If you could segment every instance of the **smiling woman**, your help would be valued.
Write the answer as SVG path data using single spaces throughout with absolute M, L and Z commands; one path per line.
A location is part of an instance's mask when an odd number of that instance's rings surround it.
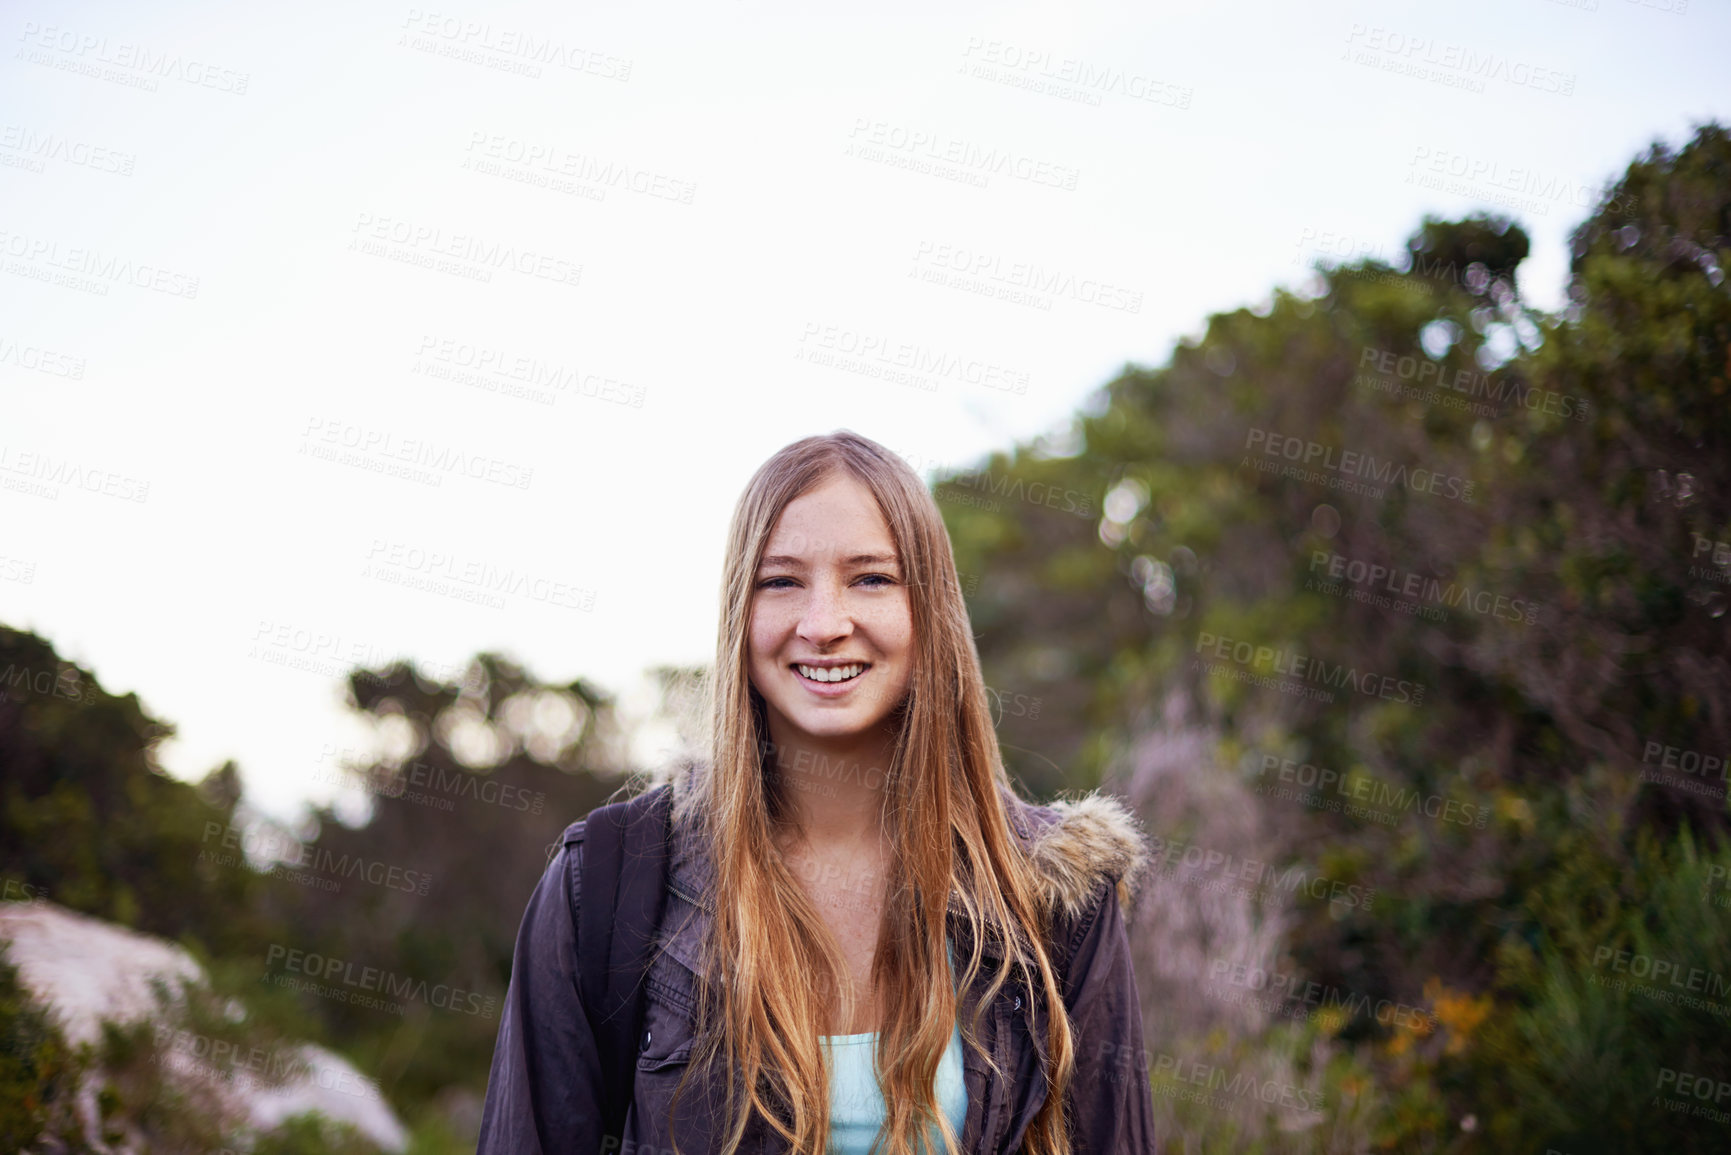
M 1147 851 L 1120 804 L 1105 795 L 1035 807 L 1015 795 L 1002 763 L 949 538 L 933 498 L 907 464 L 869 439 L 842 432 L 792 443 L 758 469 L 737 504 L 729 536 L 712 698 L 711 756 L 644 794 L 572 824 L 532 898 L 519 935 L 482 1124 L 481 1154 L 626 1150 L 743 1151 L 1123 1153 L 1153 1151 L 1152 1105 L 1139 1008 L 1121 905 Z M 659 949 L 633 955 L 635 928 Z

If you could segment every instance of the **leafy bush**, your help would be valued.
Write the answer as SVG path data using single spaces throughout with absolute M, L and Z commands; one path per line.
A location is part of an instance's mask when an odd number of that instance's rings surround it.
M 0 942 L 0 1150 L 22 1151 L 46 1130 L 58 1129 L 69 1119 L 80 1070 L 79 1062 L 45 1009 L 36 1004 L 19 982 L 17 969 L 6 959 L 5 943 Z

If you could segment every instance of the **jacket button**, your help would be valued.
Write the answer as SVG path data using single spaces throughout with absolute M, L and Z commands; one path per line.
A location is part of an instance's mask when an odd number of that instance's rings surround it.
M 1022 1006 L 1022 999 L 1020 995 L 1016 995 L 1014 1001 L 1014 1010 L 1020 1010 Z
M 640 1052 L 648 1049 L 652 1040 L 652 1032 L 646 1029 L 640 1048 Z

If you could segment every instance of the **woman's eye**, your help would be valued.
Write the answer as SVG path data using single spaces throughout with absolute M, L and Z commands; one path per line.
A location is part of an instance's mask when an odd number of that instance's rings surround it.
M 792 583 L 792 579 L 784 577 L 774 577 L 762 580 L 758 584 L 758 588 L 763 589 L 773 589 L 788 588 Z
M 876 574 L 870 574 L 859 579 L 860 583 L 870 583 L 873 588 L 879 588 L 893 584 L 893 580 L 884 575 Z

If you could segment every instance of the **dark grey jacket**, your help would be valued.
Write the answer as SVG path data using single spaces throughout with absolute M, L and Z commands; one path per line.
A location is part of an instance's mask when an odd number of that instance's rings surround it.
M 692 1076 L 669 1131 L 669 1105 L 692 1048 L 701 943 L 713 911 L 712 866 L 699 841 L 675 821 L 661 949 L 648 971 L 645 1021 L 623 1149 L 601 1139 L 599 1057 L 577 992 L 575 918 L 581 899 L 583 822 L 572 825 L 530 900 L 519 930 L 484 1109 L 478 1155 L 672 1155 L 675 1135 L 682 1155 L 719 1152 L 724 1084 Z M 1152 1103 L 1137 992 L 1121 905 L 1132 877 L 1146 860 L 1145 846 L 1131 818 L 1111 796 L 1095 795 L 1040 808 L 1009 798 L 1012 824 L 1038 869 L 1055 912 L 1053 942 L 1075 1035 L 1076 1067 L 1069 1094 L 1075 1155 L 1155 1152 Z M 981 1018 L 981 1042 L 1006 1074 L 996 1079 L 973 1047 L 963 1051 L 968 1108 L 961 1148 L 970 1155 L 1006 1155 L 1017 1150 L 1049 1090 L 1038 1063 L 1045 1039 L 1045 1004 L 1012 990 L 1008 983 Z M 785 1153 L 787 1145 L 762 1118 L 751 1119 L 740 1154 Z M 969 924 L 952 902 L 948 921 L 957 959 L 967 958 L 972 942 Z M 959 994 L 964 1021 L 984 994 L 984 979 Z

